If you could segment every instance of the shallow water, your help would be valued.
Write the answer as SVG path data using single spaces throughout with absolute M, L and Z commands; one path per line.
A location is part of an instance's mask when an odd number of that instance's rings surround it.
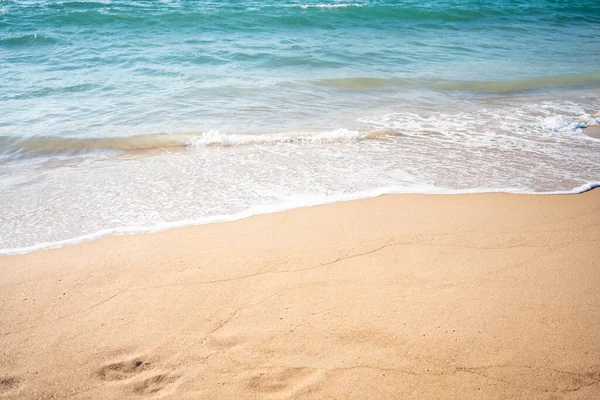
M 13 1 L 0 1 L 0 230 L 0 253 L 21 252 L 111 234 L 141 232 L 176 226 L 237 218 L 257 213 L 391 192 L 569 192 L 600 181 L 600 141 L 583 134 L 586 126 L 600 123 L 600 5 L 595 1 L 393 1 L 319 2 L 297 1 L 105 1 L 99 2 Z

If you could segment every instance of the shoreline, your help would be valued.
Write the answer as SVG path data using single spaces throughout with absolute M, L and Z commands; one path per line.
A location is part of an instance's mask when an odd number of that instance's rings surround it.
M 322 197 L 318 200 L 314 200 L 303 203 L 294 202 L 271 205 L 253 206 L 246 210 L 234 214 L 210 216 L 198 219 L 167 222 L 147 227 L 125 227 L 109 228 L 99 231 L 67 239 L 50 242 L 44 242 L 28 246 L 9 248 L 0 248 L 0 257 L 28 254 L 42 251 L 67 247 L 98 240 L 102 238 L 135 235 L 145 235 L 158 233 L 176 229 L 231 222 L 253 217 L 289 211 L 296 209 L 315 207 L 343 202 L 364 200 L 376 198 L 381 196 L 408 195 L 441 196 L 475 194 L 490 194 L 495 193 L 517 195 L 533 195 L 537 196 L 550 195 L 575 195 L 582 194 L 600 187 L 600 182 L 590 182 L 569 190 L 545 192 L 534 192 L 510 191 L 510 189 L 467 189 L 463 190 L 431 187 L 423 187 L 422 191 L 416 192 L 408 191 L 404 188 L 384 187 L 356 193 L 331 195 Z
M 156 396 L 163 398 L 290 398 L 357 397 L 448 398 L 465 397 L 502 398 L 556 396 L 567 398 L 594 398 L 600 394 L 599 344 L 600 270 L 600 190 L 591 190 L 577 196 L 550 195 L 538 196 L 497 193 L 443 196 L 422 194 L 390 195 L 296 209 L 226 222 L 173 229 L 150 234 L 107 237 L 71 246 L 0 258 L 0 324 L 3 339 L 0 345 L 0 397 L 9 398 L 67 397 L 84 399 Z

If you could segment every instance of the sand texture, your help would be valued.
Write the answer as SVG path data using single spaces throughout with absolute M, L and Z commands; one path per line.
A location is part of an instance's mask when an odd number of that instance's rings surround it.
M 561 399 L 600 398 L 600 189 L 583 194 L 556 196 L 489 194 L 443 196 L 401 195 L 302 209 L 245 219 L 235 222 L 172 230 L 156 234 L 107 238 L 70 247 L 16 256 L 0 257 L 0 399 L 68 398 L 77 399 L 165 398 L 182 399 L 385 398 L 420 399 L 447 398 L 522 398 Z
M 593 126 L 589 126 L 583 130 L 584 133 L 589 136 L 598 139 L 600 139 L 600 125 L 591 125 Z

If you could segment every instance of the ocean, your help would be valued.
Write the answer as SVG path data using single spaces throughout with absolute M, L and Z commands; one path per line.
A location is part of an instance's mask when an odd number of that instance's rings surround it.
M 131 1 L 0 0 L 0 254 L 22 253 L 113 235 L 156 231 L 174 227 L 230 220 L 263 213 L 391 193 L 577 193 L 600 183 L 600 141 L 585 134 L 586 127 L 600 124 L 600 4 L 597 0 L 425 1 L 380 0 L 330 1 L 253 0 L 241 1 Z

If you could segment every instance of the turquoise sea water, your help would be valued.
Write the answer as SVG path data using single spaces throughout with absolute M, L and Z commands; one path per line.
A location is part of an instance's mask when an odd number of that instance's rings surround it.
M 600 142 L 585 135 L 583 128 L 600 122 L 600 7 L 599 1 L 392 1 L 388 0 L 338 1 L 55 1 L 0 0 L 0 203 L 0 250 L 5 253 L 31 250 L 108 234 L 130 233 L 233 218 L 280 209 L 391 192 L 449 192 L 472 191 L 564 192 L 600 181 Z

